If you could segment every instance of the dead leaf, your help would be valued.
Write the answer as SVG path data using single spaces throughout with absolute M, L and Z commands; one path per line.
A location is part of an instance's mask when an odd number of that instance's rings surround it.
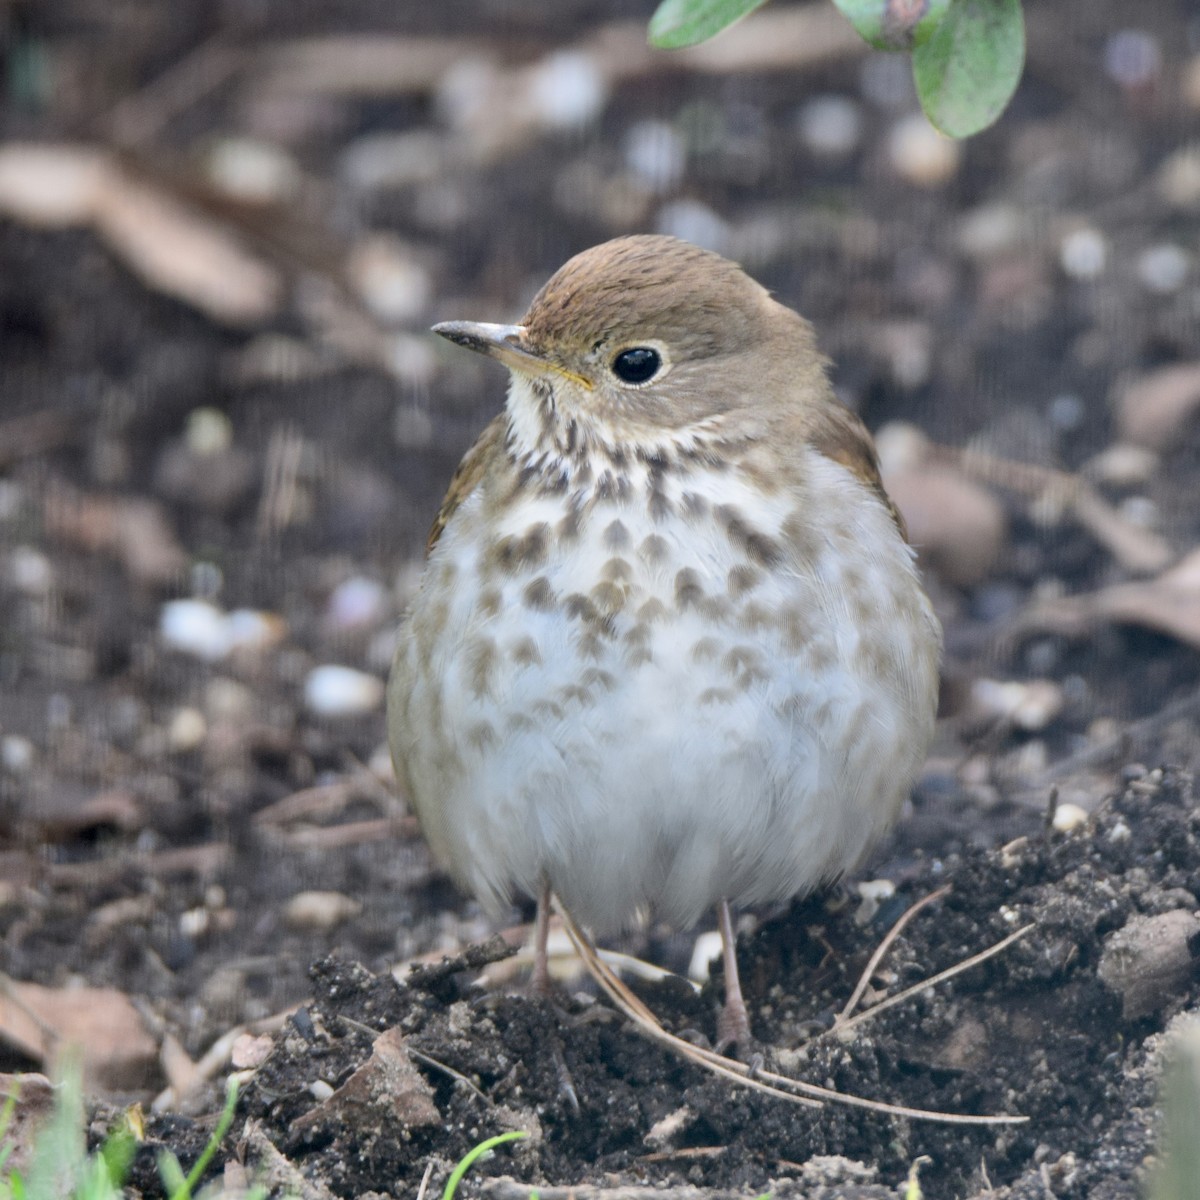
M 47 1067 L 52 1075 L 68 1048 L 81 1057 L 86 1087 L 93 1090 L 120 1091 L 143 1089 L 157 1076 L 158 1045 L 127 995 L 112 988 L 49 988 L 35 984 L 9 981 L 0 992 L 0 1038 L 21 1053 Z
M 1117 427 L 1122 439 L 1161 452 L 1169 447 L 1192 416 L 1200 411 L 1200 361 L 1169 366 L 1148 373 L 1132 381 L 1119 395 L 1116 405 Z

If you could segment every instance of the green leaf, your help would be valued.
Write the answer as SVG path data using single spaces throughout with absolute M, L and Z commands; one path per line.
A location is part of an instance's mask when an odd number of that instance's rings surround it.
M 499 1145 L 515 1140 L 526 1138 L 530 1135 L 523 1131 L 511 1131 L 490 1138 L 472 1148 L 456 1165 L 447 1181 L 443 1193 L 443 1200 L 453 1200 L 458 1187 L 471 1165 L 481 1157 Z
M 944 134 L 957 138 L 970 136 L 991 124 L 1006 107 L 1019 81 L 1023 69 L 1025 48 L 1024 29 L 1020 0 L 951 0 L 950 9 L 929 38 L 913 51 L 914 76 L 921 105 L 932 124 Z
M 945 16 L 951 4 L 951 0 L 833 0 L 834 4 L 850 22 L 861 37 L 875 48 L 885 50 L 910 50 L 928 39 Z
M 662 49 L 676 49 L 697 44 L 708 39 L 761 6 L 767 0 L 663 0 L 649 21 L 649 44 Z

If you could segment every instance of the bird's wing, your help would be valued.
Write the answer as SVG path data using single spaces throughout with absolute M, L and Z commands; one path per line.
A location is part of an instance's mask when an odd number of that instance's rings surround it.
M 501 413 L 489 423 L 463 458 L 454 474 L 429 532 L 426 547 L 427 555 L 433 550 L 454 513 L 475 489 L 483 478 L 495 454 L 503 447 L 507 430 L 507 414 Z

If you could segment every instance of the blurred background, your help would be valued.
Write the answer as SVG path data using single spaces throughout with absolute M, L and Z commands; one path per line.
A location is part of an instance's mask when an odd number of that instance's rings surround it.
M 905 513 L 948 637 L 941 725 L 908 819 L 885 854 L 892 875 L 967 844 L 995 844 L 1040 824 L 1052 789 L 1063 828 L 1097 805 L 1124 771 L 1200 761 L 1200 17 L 1192 0 L 1027 0 L 1028 64 L 1017 97 L 992 129 L 962 144 L 942 139 L 919 114 L 907 58 L 870 52 L 828 3 L 774 3 L 708 45 L 668 55 L 645 46 L 649 0 L 444 0 L 438 5 L 318 0 L 5 0 L 0 16 L 0 963 L 11 977 L 54 990 L 75 982 L 143 997 L 193 1060 L 230 1024 L 265 1016 L 306 995 L 308 963 L 334 948 L 377 968 L 459 947 L 489 927 L 430 864 L 386 761 L 381 697 L 398 621 L 418 575 L 427 529 L 458 459 L 504 400 L 504 372 L 429 335 L 438 319 L 516 320 L 539 285 L 573 252 L 628 231 L 669 232 L 727 254 L 815 324 L 840 396 L 877 432 L 888 485 Z M 157 1050 L 114 1067 L 109 1086 L 144 1078 Z M 37 1038 L 8 1032 L 12 1062 L 37 1061 Z

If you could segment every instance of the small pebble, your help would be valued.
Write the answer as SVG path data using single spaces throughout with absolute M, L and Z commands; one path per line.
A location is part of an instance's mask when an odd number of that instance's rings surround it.
M 1154 83 L 1160 75 L 1162 67 L 1162 50 L 1157 40 L 1149 32 L 1133 29 L 1125 29 L 1112 34 L 1105 45 L 1104 56 L 1105 69 L 1110 78 L 1120 86 L 1129 89 L 1144 88 Z
M 1017 206 L 1003 203 L 989 203 L 970 210 L 959 220 L 956 240 L 960 250 L 971 259 L 990 260 L 1016 249 L 1028 235 L 1028 218 Z
M 1065 236 L 1060 243 L 1060 263 L 1066 274 L 1073 278 L 1087 280 L 1098 278 L 1105 270 L 1108 258 L 1108 248 L 1106 240 L 1100 232 L 1090 227 L 1084 227 L 1073 231 Z
M 226 450 L 232 445 L 234 437 L 233 426 L 228 416 L 220 410 L 210 406 L 202 406 L 191 411 L 188 415 L 185 426 L 184 441 L 188 449 L 198 456 L 210 456 Z
M 283 640 L 287 632 L 286 622 L 276 614 L 246 609 L 237 609 L 228 614 L 225 621 L 230 650 L 261 650 L 277 644 Z
M 171 751 L 177 753 L 186 753 L 201 747 L 207 734 L 207 723 L 202 713 L 195 708 L 185 707 L 177 710 L 171 719 L 167 732 L 168 746 Z
M 922 114 L 913 114 L 898 121 L 889 132 L 887 143 L 888 158 L 896 174 L 907 182 L 921 187 L 934 188 L 944 185 L 958 173 L 961 157 L 960 143 L 938 132 Z
M 28 545 L 19 545 L 13 549 L 9 557 L 8 568 L 9 579 L 16 590 L 28 596 L 45 596 L 52 590 L 54 577 L 53 567 L 48 557 L 38 550 Z
M 1071 803 L 1061 803 L 1056 806 L 1052 821 L 1052 828 L 1059 832 L 1070 832 L 1082 826 L 1087 822 L 1089 815 L 1082 807 Z
M 207 600 L 173 600 L 164 604 L 160 614 L 159 631 L 163 640 L 170 648 L 213 663 L 225 657 L 230 649 L 225 613 Z
M 663 195 L 674 189 L 683 177 L 686 165 L 686 149 L 684 141 L 673 125 L 664 121 L 648 120 L 637 123 L 630 128 L 624 139 L 623 154 L 627 168 L 642 188 L 655 195 Z
M 426 129 L 395 134 L 389 133 L 366 135 L 353 140 L 342 153 L 339 168 L 340 175 L 351 187 L 363 191 L 395 189 L 436 180 L 446 169 L 446 142 L 444 138 Z
M 319 1102 L 324 1102 L 330 1099 L 334 1095 L 335 1089 L 327 1082 L 319 1079 L 314 1081 L 308 1086 L 308 1090 L 313 1097 Z
M 376 580 L 361 576 L 355 576 L 340 583 L 330 595 L 327 609 L 328 621 L 337 630 L 358 629 L 373 626 L 381 620 L 386 612 L 387 590 Z
M 1155 182 L 1160 195 L 1171 207 L 1187 212 L 1200 210 L 1200 143 L 1193 142 L 1175 151 L 1163 161 L 1156 174 Z
M 852 100 L 841 95 L 829 94 L 811 98 L 800 110 L 797 121 L 799 136 L 804 146 L 815 155 L 834 160 L 846 159 L 857 150 L 862 140 L 863 122 L 860 107 Z
M 32 767 L 35 757 L 35 748 L 30 740 L 20 735 L 8 734 L 0 738 L 0 766 L 12 774 L 23 774 Z
M 1082 469 L 1082 473 L 1088 478 L 1102 484 L 1119 488 L 1134 487 L 1148 482 L 1158 473 L 1160 458 L 1153 450 L 1126 442 L 1115 442 L 1088 461 Z
M 1082 426 L 1087 415 L 1087 407 L 1082 398 L 1073 393 L 1063 393 L 1054 397 L 1047 407 L 1047 418 L 1056 430 L 1066 433 L 1073 432 Z
M 306 706 L 317 715 L 330 717 L 359 715 L 376 710 L 384 700 L 385 684 L 376 677 L 349 667 L 337 665 L 324 665 L 313 669 L 305 682 L 304 695 Z
M 548 129 L 575 130 L 585 128 L 599 118 L 608 101 L 609 91 L 604 75 L 593 57 L 580 51 L 565 50 L 553 53 L 532 68 L 528 74 L 526 100 L 539 124 Z
M 362 903 L 339 892 L 312 890 L 293 895 L 285 904 L 283 910 L 284 920 L 290 929 L 314 932 L 327 932 L 342 923 L 359 915 L 362 910 Z
M 373 314 L 381 321 L 391 324 L 414 323 L 426 310 L 432 297 L 432 284 L 428 271 L 416 261 L 410 248 L 401 240 L 385 233 L 364 238 L 352 249 L 347 267 L 348 276 L 354 289 Z
M 207 170 L 210 178 L 217 187 L 228 195 L 253 204 L 262 204 L 290 199 L 298 191 L 301 180 L 300 170 L 294 159 L 277 144 L 248 137 L 228 136 L 219 139 L 212 147 L 208 156 Z
M 661 206 L 655 224 L 655 232 L 671 235 L 718 253 L 726 252 L 730 243 L 731 232 L 729 224 L 704 204 L 691 200 L 681 200 Z
M 1191 257 L 1182 247 L 1173 243 L 1162 243 L 1150 247 L 1143 251 L 1137 261 L 1136 268 L 1139 280 L 1148 291 L 1160 294 L 1170 294 L 1178 291 L 1186 281 L 1191 268 Z
M 1148 496 L 1134 495 L 1121 500 L 1118 510 L 1123 517 L 1132 524 L 1144 529 L 1154 530 L 1161 527 L 1161 518 L 1157 505 Z

